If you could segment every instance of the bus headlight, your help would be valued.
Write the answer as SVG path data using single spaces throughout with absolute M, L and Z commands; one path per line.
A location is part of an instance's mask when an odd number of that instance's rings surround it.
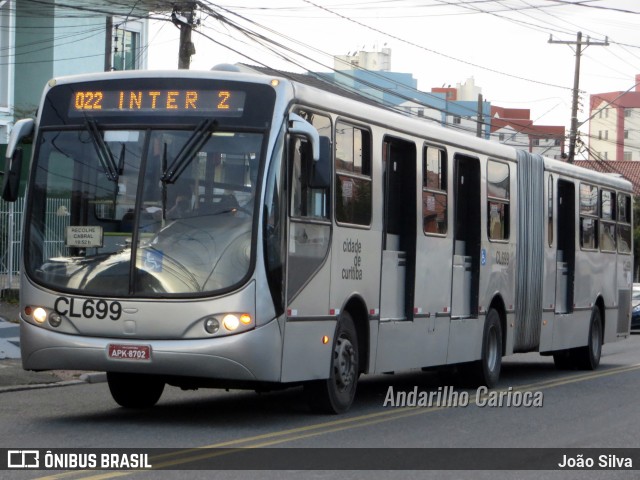
M 223 319 L 223 324 L 224 326 L 227 330 L 232 332 L 237 330 L 240 325 L 240 321 L 238 317 L 236 315 L 232 314 L 227 314 Z
M 246 313 L 240 314 L 226 314 L 223 318 L 222 323 L 225 329 L 230 332 L 235 332 L 241 330 L 245 330 L 249 328 L 253 327 L 253 320 L 252 316 Z
M 41 307 L 38 307 L 33 310 L 33 314 L 32 315 L 34 319 L 37 323 L 42 324 L 46 321 L 47 317 L 47 314 L 45 309 Z
M 199 321 L 207 334 L 218 337 L 228 335 L 241 333 L 250 330 L 255 327 L 255 322 L 253 316 L 247 313 L 215 313 L 204 317 Z

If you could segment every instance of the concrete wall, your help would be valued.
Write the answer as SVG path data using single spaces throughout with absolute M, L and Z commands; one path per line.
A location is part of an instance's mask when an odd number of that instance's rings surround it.
M 106 20 L 104 16 L 91 15 L 87 16 L 76 14 L 72 16 L 67 15 L 68 10 L 56 8 L 55 29 L 57 33 L 54 42 L 54 52 L 52 76 L 56 77 L 83 73 L 98 72 L 104 71 L 105 36 Z

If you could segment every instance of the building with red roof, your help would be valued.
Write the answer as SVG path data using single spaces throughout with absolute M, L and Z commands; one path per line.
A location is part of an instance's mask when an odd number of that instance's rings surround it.
M 559 159 L 565 159 L 565 126 L 534 125 L 536 124 L 530 119 L 530 109 L 515 109 L 491 106 L 491 140 L 552 158 Z

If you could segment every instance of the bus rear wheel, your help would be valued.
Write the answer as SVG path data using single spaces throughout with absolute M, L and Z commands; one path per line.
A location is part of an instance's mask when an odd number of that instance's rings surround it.
M 492 389 L 497 383 L 499 379 L 501 369 L 502 353 L 502 330 L 500 320 L 500 316 L 497 310 L 491 308 L 488 313 L 485 320 L 483 334 L 481 359 L 476 361 L 462 366 L 463 381 L 470 386 L 485 386 Z
M 483 335 L 482 356 L 477 368 L 480 374 L 479 383 L 492 389 L 498 382 L 500 376 L 502 356 L 502 332 L 499 313 L 493 308 L 489 310 L 485 323 Z
M 344 312 L 339 319 L 333 344 L 333 349 L 330 368 L 330 377 L 325 380 L 306 382 L 305 387 L 305 393 L 310 406 L 313 411 L 336 414 L 345 412 L 350 408 L 355 396 L 359 372 L 359 356 L 356 330 L 351 316 L 348 312 Z
M 561 369 L 571 369 L 594 370 L 599 366 L 601 356 L 603 340 L 603 330 L 600 310 L 598 307 L 594 307 L 591 315 L 588 342 L 586 346 L 573 348 L 552 353 L 556 368 Z
M 574 351 L 576 365 L 579 369 L 586 370 L 594 370 L 599 366 L 601 355 L 603 340 L 603 331 L 600 311 L 598 307 L 594 307 L 591 315 L 588 342 L 586 346 L 577 348 Z
M 157 403 L 163 392 L 165 384 L 162 380 L 153 376 L 140 374 L 108 372 L 107 378 L 109 389 L 114 400 L 122 407 L 139 409 L 152 407 Z

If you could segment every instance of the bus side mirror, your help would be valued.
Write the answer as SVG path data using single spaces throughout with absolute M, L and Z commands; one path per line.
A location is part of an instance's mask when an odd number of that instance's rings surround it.
M 14 202 L 17 200 L 19 191 L 20 178 L 22 167 L 23 150 L 20 148 L 15 149 L 11 158 L 6 158 L 5 166 L 9 167 L 5 169 L 2 188 L 2 199 L 8 202 Z
M 34 127 L 34 123 L 33 119 L 24 119 L 15 123 L 14 127 L 12 128 L 6 152 L 5 167 L 2 189 L 2 197 L 5 201 L 12 202 L 16 201 L 18 197 L 22 166 L 23 152 L 20 144 L 23 139 L 32 134 Z
M 313 126 L 298 115 L 294 113 L 289 113 L 288 128 L 288 134 L 301 135 L 308 139 L 311 145 L 312 151 L 312 156 L 314 161 L 318 161 L 320 158 L 320 143 L 318 131 Z
M 331 182 L 331 142 L 329 138 L 324 136 L 320 138 L 319 148 L 320 146 L 319 158 L 317 161 L 313 161 L 310 171 L 310 176 L 309 187 L 316 189 L 326 189 L 330 188 Z

